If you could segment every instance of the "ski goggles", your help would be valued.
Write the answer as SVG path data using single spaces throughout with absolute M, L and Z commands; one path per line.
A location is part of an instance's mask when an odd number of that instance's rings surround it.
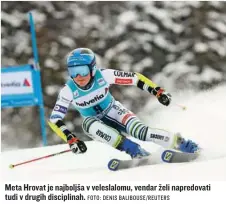
M 83 77 L 88 75 L 90 73 L 90 69 L 89 69 L 88 65 L 82 65 L 80 66 L 76 66 L 68 67 L 69 75 L 74 78 L 75 78 L 79 75 Z

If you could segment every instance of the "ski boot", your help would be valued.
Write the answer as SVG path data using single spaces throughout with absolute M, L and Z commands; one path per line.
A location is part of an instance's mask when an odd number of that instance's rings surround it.
M 118 145 L 117 149 L 121 151 L 124 151 L 131 156 L 132 160 L 134 158 L 141 158 L 147 156 L 148 156 L 151 154 L 145 150 L 138 144 L 130 140 L 123 136 L 122 139 L 121 143 Z
M 197 144 L 191 140 L 186 140 L 186 139 L 182 137 L 180 133 L 176 133 L 175 135 L 176 139 L 175 137 L 175 142 L 174 149 L 178 150 L 182 152 L 191 153 L 195 153 L 199 152 L 200 148 L 199 148 L 198 144 Z

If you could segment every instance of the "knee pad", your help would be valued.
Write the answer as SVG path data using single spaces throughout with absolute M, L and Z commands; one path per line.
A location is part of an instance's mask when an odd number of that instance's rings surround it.
M 109 144 L 111 146 L 116 148 L 120 143 L 122 139 L 122 137 L 118 131 L 117 130 L 106 125 L 101 121 L 93 117 L 88 117 L 84 119 L 82 126 L 85 133 L 90 137 L 95 140 L 97 140 L 101 142 Z

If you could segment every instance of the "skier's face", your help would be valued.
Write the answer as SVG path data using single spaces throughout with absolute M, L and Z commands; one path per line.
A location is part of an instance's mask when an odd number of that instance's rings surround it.
M 77 76 L 73 78 L 76 83 L 80 86 L 82 87 L 86 86 L 89 82 L 91 78 L 91 74 L 90 73 L 86 76 L 77 75 Z

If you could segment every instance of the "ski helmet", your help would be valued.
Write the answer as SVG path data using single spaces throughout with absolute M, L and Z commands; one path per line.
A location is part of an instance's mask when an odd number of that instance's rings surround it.
M 72 76 L 73 70 L 74 69 L 75 71 L 77 66 L 77 68 L 79 67 L 80 72 L 81 70 L 81 74 L 84 74 L 85 72 L 82 73 L 82 67 L 84 66 L 84 70 L 88 65 L 89 71 L 91 73 L 91 77 L 94 77 L 96 69 L 96 62 L 95 55 L 92 50 L 91 50 L 87 48 L 77 48 L 70 52 L 67 58 L 67 67 L 70 75 L 73 79 L 74 76 Z M 78 69 L 77 70 L 79 73 Z

